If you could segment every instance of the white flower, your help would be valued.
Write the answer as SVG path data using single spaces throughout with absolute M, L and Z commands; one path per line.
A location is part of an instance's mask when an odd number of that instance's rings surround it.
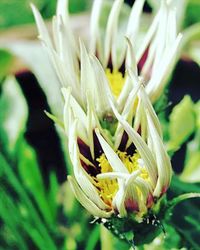
M 152 208 L 157 201 L 166 191 L 170 183 L 171 175 L 171 165 L 162 141 L 162 134 L 159 122 L 148 96 L 153 96 L 158 91 L 151 86 L 155 86 L 159 89 L 176 51 L 180 38 L 176 38 L 175 23 L 175 14 L 164 1 L 162 6 L 147 34 L 143 44 L 135 57 L 134 48 L 132 44 L 137 34 L 141 12 L 144 1 L 136 1 L 131 13 L 126 32 L 127 40 L 126 45 L 122 46 L 121 54 L 125 57 L 127 45 L 127 57 L 120 61 L 126 60 L 127 71 L 124 77 L 119 71 L 120 64 L 118 60 L 116 44 L 112 38 L 116 38 L 118 18 L 123 1 L 115 0 L 109 16 L 105 40 L 105 49 L 99 61 L 95 56 L 88 53 L 82 41 L 77 45 L 70 27 L 68 13 L 65 12 L 67 4 L 67 0 L 58 0 L 57 13 L 52 22 L 52 40 L 50 37 L 39 13 L 33 5 L 33 10 L 39 28 L 40 38 L 49 54 L 61 83 L 63 87 L 62 90 L 65 101 L 63 119 L 63 126 L 67 136 L 68 148 L 74 171 L 74 177 L 69 176 L 69 181 L 78 200 L 94 217 L 108 218 L 113 214 L 124 217 L 131 213 L 140 219 Z M 98 32 L 99 9 L 103 1 L 95 1 L 92 16 L 91 39 L 93 46 L 92 51 L 99 54 L 98 48 L 99 40 L 96 36 Z M 148 56 L 138 75 L 138 65 L 148 47 Z M 111 53 L 113 72 L 107 72 L 108 54 Z M 169 24 L 174 24 L 173 29 L 169 32 Z M 124 84 L 122 91 L 117 91 L 119 86 Z M 148 84 L 144 81 L 148 75 Z
M 142 41 L 139 35 L 141 14 L 145 0 L 136 0 L 132 8 L 128 19 L 127 26 L 120 29 L 120 24 L 119 19 L 124 0 L 116 0 L 113 4 L 108 19 L 105 34 L 102 34 L 102 28 L 99 24 L 104 1 L 100 0 L 95 0 L 91 17 L 91 21 L 90 48 L 93 53 L 97 54 L 102 63 L 105 68 L 112 67 L 113 72 L 120 71 L 126 61 L 126 68 L 131 67 L 135 67 L 135 74 L 139 74 L 143 79 L 147 88 L 147 92 L 153 102 L 157 100 L 162 93 L 168 77 L 172 69 L 176 57 L 176 53 L 182 36 L 180 33 L 177 37 L 176 24 L 176 10 L 174 9 L 172 1 L 163 0 L 159 10 Z M 122 90 L 122 92 L 119 98 L 119 103 L 124 97 L 126 100 L 127 92 L 127 88 L 131 89 L 132 87 L 130 83 L 126 82 L 125 93 L 125 98 Z M 132 48 L 127 51 L 127 46 L 124 37 L 127 37 Z
M 108 218 L 113 214 L 124 217 L 131 213 L 138 219 L 143 217 L 147 212 L 166 191 L 170 183 L 171 175 L 171 165 L 162 141 L 162 136 L 160 124 L 148 97 L 140 81 L 131 70 L 129 70 L 128 79 L 135 82 L 135 86 L 129 94 L 126 102 L 120 114 L 112 96 L 104 90 L 109 86 L 104 72 L 101 65 L 95 57 L 89 58 L 86 52 L 90 62 L 86 67 L 86 73 L 88 66 L 91 71 L 95 71 L 97 81 L 102 78 L 104 83 L 100 86 L 104 91 L 105 99 L 111 110 L 103 115 L 105 120 L 99 119 L 96 112 L 95 98 L 92 98 L 90 91 L 87 92 L 87 107 L 85 112 L 79 104 L 78 104 L 71 93 L 70 87 L 62 89 L 65 100 L 64 115 L 64 123 L 65 129 L 68 139 L 68 147 L 74 170 L 74 177 L 69 176 L 68 179 L 77 198 L 84 207 L 95 217 Z M 98 82 L 93 82 L 93 84 L 98 86 Z M 95 95 L 97 103 L 99 97 Z M 109 128 L 114 127 L 113 131 Z
M 140 41 L 139 36 L 140 21 L 144 0 L 136 0 L 131 10 L 126 27 L 123 31 L 119 30 L 119 18 L 124 0 L 114 0 L 108 19 L 104 34 L 102 34 L 102 26 L 100 29 L 100 18 L 102 14 L 102 6 L 107 1 L 99 0 L 95 0 L 93 6 L 90 25 L 90 40 L 89 54 L 96 54 L 102 65 L 104 70 L 113 94 L 120 108 L 124 107 L 127 97 L 133 86 L 134 82 L 130 81 L 126 74 L 125 69 L 131 68 L 136 77 L 140 76 L 145 85 L 146 91 L 152 102 L 156 101 L 162 93 L 168 77 L 172 69 L 179 43 L 182 35 L 177 36 L 176 27 L 176 12 L 172 7 L 170 1 L 163 0 L 160 8 L 142 42 Z M 67 12 L 68 0 L 58 0 L 56 15 L 53 19 L 52 24 L 52 39 L 50 36 L 40 14 L 32 4 L 32 6 L 39 32 L 39 37 L 42 41 L 50 57 L 62 86 L 66 87 L 70 86 L 73 95 L 76 101 L 85 109 L 87 100 L 86 93 L 88 89 L 92 92 L 94 97 L 102 88 L 97 89 L 93 87 L 94 75 L 86 74 L 84 69 L 89 62 L 86 55 L 86 50 L 82 42 L 78 45 L 70 26 L 69 13 Z M 106 109 L 107 103 L 103 100 L 105 106 L 100 106 L 100 110 L 97 109 L 98 115 L 102 115 Z M 86 79 L 83 78 L 87 78 L 86 84 L 82 84 Z

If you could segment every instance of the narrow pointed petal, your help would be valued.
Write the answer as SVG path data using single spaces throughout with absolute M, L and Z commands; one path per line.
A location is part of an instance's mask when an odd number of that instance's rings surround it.
M 125 182 L 122 182 L 116 195 L 113 201 L 113 205 L 116 206 L 117 209 L 120 215 L 120 217 L 124 217 L 128 214 L 127 213 L 126 201 L 130 201 L 131 203 L 135 202 L 134 206 L 136 205 L 137 207 L 137 203 L 138 197 L 136 188 L 134 184 L 134 180 L 137 178 L 140 173 L 140 171 L 136 171 L 130 175 L 129 176 L 128 181 L 127 179 L 125 184 Z
M 106 113 L 111 111 L 110 102 L 109 103 L 109 98 L 111 98 L 114 103 L 116 103 L 109 86 L 108 81 L 105 74 L 104 70 L 99 61 L 95 56 L 91 56 L 91 62 L 95 75 L 96 80 L 95 80 L 93 84 L 96 84 L 95 89 L 96 90 L 94 98 L 95 98 L 94 101 L 96 109 L 99 115 L 102 116 Z
M 118 172 L 110 172 L 106 173 L 98 174 L 97 177 L 99 179 L 104 179 L 108 178 L 112 180 L 113 179 L 119 179 L 117 178 L 122 179 L 124 179 L 125 180 L 129 178 L 129 174 L 122 173 Z
M 69 138 L 70 125 L 74 122 L 75 118 L 76 119 L 78 124 L 78 134 L 81 139 L 85 142 L 87 143 L 88 141 L 87 132 L 86 134 L 87 120 L 86 115 L 80 106 L 76 101 L 71 94 L 71 92 L 70 88 L 66 89 L 67 88 L 62 88 L 62 92 L 65 100 L 64 111 L 64 122 L 66 134 L 67 134 Z
M 128 22 L 126 34 L 128 38 L 129 37 L 131 41 L 137 36 L 138 28 L 139 30 L 140 19 L 143 7 L 145 0 L 136 0 L 134 4 L 133 5 L 130 16 Z
M 80 41 L 81 60 L 81 92 L 83 96 L 82 97 L 85 103 L 84 104 L 86 108 L 86 102 L 87 100 L 86 93 L 89 93 L 90 96 L 93 97 L 96 89 L 94 74 L 94 73 L 90 60 L 89 56 L 83 43 L 80 39 L 79 41 Z
M 158 24 L 160 16 L 160 10 L 155 17 L 147 33 L 144 38 L 142 43 L 139 49 L 136 54 L 136 62 L 138 63 L 142 57 L 142 56 L 145 52 L 149 45 L 156 31 Z
M 46 43 L 49 47 L 49 48 L 53 48 L 53 46 L 50 38 L 49 35 L 48 31 L 42 17 L 41 16 L 41 15 L 37 9 L 34 5 L 35 4 L 31 4 L 31 6 L 36 22 L 39 33 L 39 38 Z
M 56 15 L 62 17 L 62 19 L 65 24 L 67 23 L 69 18 L 68 13 L 69 15 L 68 10 L 68 0 L 58 0 L 57 3 Z
M 142 88 L 141 86 L 140 90 L 140 94 L 141 100 L 143 104 L 145 109 L 147 109 L 150 115 L 155 127 L 156 127 L 156 129 L 160 137 L 162 138 L 162 129 L 157 115 L 156 114 L 154 109 L 146 92 L 143 86 Z
M 124 173 L 128 173 L 128 171 L 127 169 L 122 162 L 116 153 L 116 151 L 115 153 L 109 144 L 108 144 L 100 134 L 98 130 L 96 128 L 95 132 L 101 145 L 104 152 L 110 164 L 114 171 Z
M 81 204 L 84 207 L 90 212 L 93 216 L 103 218 L 109 218 L 111 216 L 111 212 L 107 212 L 103 210 L 102 210 L 95 205 L 85 194 L 74 179 L 70 176 L 68 176 L 68 180 L 73 191 L 77 199 Z
M 171 179 L 171 175 L 172 171 L 170 160 L 165 149 L 160 137 L 159 136 L 154 125 L 150 115 L 148 111 L 147 112 L 147 116 L 149 128 L 149 135 L 151 138 L 153 146 L 154 154 L 156 159 L 156 163 L 158 168 L 158 179 L 156 187 L 154 191 L 154 196 L 159 197 L 162 193 L 164 189 L 165 191 L 168 187 Z
M 69 128 L 68 130 L 69 126 L 69 112 L 68 108 L 69 110 L 70 96 L 71 92 L 70 88 L 67 89 L 65 88 L 60 89 L 62 90 L 62 93 L 64 97 L 65 102 L 64 107 L 63 117 L 64 121 L 64 127 L 67 134 L 68 134 Z
M 145 166 L 150 177 L 152 184 L 155 185 L 157 180 L 157 174 L 156 163 L 153 157 L 152 156 L 151 152 L 147 145 L 143 140 L 139 134 L 125 121 L 117 111 L 115 107 L 112 104 L 113 111 L 115 115 L 119 121 L 123 126 L 129 137 L 132 141 L 136 147 L 138 151 L 145 163 Z
M 112 62 L 115 70 L 116 68 L 117 70 L 117 60 L 116 56 L 117 56 L 116 46 L 115 39 L 116 41 L 118 22 L 120 12 L 123 2 L 123 0 L 115 0 L 113 4 L 108 20 L 106 29 L 105 40 L 105 60 L 104 64 L 105 68 L 107 66 L 110 55 L 111 53 Z
M 167 51 L 163 57 L 163 59 L 160 63 L 160 65 L 157 69 L 155 74 L 153 75 L 148 84 L 146 88 L 147 94 L 149 95 L 152 102 L 156 100 L 160 95 L 161 94 L 166 83 L 167 78 L 169 75 L 175 62 L 179 45 L 183 35 L 179 34 L 173 46 Z
M 136 77 L 138 76 L 138 72 L 137 65 L 136 61 L 135 54 L 132 42 L 131 41 L 127 36 L 126 38 L 127 44 L 127 48 L 126 63 L 126 67 L 127 69 L 131 69 L 134 73 Z
M 97 47 L 97 43 L 99 43 L 100 37 L 99 20 L 103 2 L 102 0 L 94 0 L 92 10 L 90 24 L 90 49 L 91 53 L 95 55 L 97 51 L 96 52 Z
M 71 137 L 70 139 L 71 143 L 71 147 L 73 147 L 73 151 L 71 155 L 71 160 L 73 164 L 74 168 L 74 174 L 77 181 L 79 185 L 84 192 L 90 200 L 94 202 L 99 208 L 103 209 L 107 209 L 108 207 L 103 201 L 100 197 L 97 190 L 93 185 L 91 182 L 91 177 L 86 173 L 81 164 L 79 154 L 80 154 L 77 143 L 77 134 L 76 136 L 77 130 L 77 123 L 76 120 L 72 128 Z

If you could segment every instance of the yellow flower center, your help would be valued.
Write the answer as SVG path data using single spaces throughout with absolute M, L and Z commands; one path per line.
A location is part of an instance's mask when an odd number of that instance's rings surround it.
M 98 191 L 100 196 L 103 200 L 104 202 L 110 206 L 112 205 L 112 201 L 115 195 L 118 190 L 118 184 L 117 179 L 112 179 L 108 178 L 102 179 L 98 179 L 95 177 L 93 177 L 93 183 L 96 187 Z M 128 156 L 126 152 L 117 151 L 117 153 L 119 157 L 130 173 L 131 173 L 137 170 L 141 170 L 140 177 L 146 180 L 149 177 L 147 172 L 145 168 L 139 165 L 138 161 L 140 158 L 139 154 L 137 152 L 133 154 L 133 156 L 129 155 Z M 97 157 L 97 161 L 101 170 L 101 174 L 102 173 L 114 172 L 106 157 L 103 153 L 98 159 Z
M 113 70 L 111 73 L 111 70 L 107 68 L 106 71 L 106 75 L 111 89 L 113 94 L 116 98 L 119 97 L 119 96 L 121 92 L 125 82 L 125 78 L 123 77 L 122 73 L 116 70 Z

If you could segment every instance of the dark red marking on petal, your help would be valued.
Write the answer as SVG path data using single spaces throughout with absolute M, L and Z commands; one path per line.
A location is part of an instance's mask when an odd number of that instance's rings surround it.
M 107 63 L 107 68 L 110 69 L 111 73 L 113 70 L 113 66 L 111 54 L 109 56 L 108 65 Z
M 169 185 L 167 185 L 163 187 L 161 192 L 161 196 L 167 192 L 168 186 Z
M 140 74 L 146 61 L 148 56 L 149 50 L 149 45 L 140 59 L 137 66 L 138 66 L 138 71 Z
M 128 199 L 125 201 L 125 205 L 127 212 L 130 212 L 128 213 L 133 212 L 138 212 L 139 211 L 139 207 L 137 202 L 132 199 L 128 198 L 130 199 Z
M 125 64 L 125 60 L 124 60 L 121 65 L 119 69 L 119 72 L 121 72 L 124 78 L 125 74 L 125 70 L 126 70 Z
M 93 135 L 94 145 L 94 151 L 95 159 L 99 158 L 102 154 L 103 152 L 103 150 L 97 137 L 94 131 Z
M 134 144 L 132 142 L 130 145 L 126 150 L 127 154 L 132 156 L 135 152 L 136 150 L 136 148 Z
M 141 125 L 139 125 L 137 132 L 140 136 L 141 134 Z
M 85 170 L 90 176 L 95 176 L 100 173 L 99 169 L 94 167 L 95 166 L 88 165 L 82 160 L 80 160 L 82 166 Z
M 151 208 L 154 203 L 154 198 L 152 194 L 150 193 L 148 196 L 146 206 L 147 204 L 147 208 Z
M 123 153 L 125 151 L 127 142 L 128 140 L 128 136 L 126 132 L 124 131 L 123 135 L 122 136 L 120 144 L 118 148 L 118 150 L 122 151 Z
M 93 163 L 93 161 L 90 150 L 89 146 L 79 138 L 78 137 L 77 141 L 80 153 L 86 158 Z

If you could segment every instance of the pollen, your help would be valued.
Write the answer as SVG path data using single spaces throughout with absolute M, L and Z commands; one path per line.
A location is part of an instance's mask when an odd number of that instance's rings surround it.
M 118 189 L 118 184 L 116 179 L 112 179 L 112 180 L 108 178 L 104 179 L 100 179 L 94 178 L 95 184 L 99 192 L 100 196 L 103 200 L 104 202 L 110 206 L 112 205 L 112 201 Z M 101 173 L 105 173 L 112 172 L 112 168 L 109 163 L 104 153 L 98 158 L 97 159 L 97 163 L 98 161 Z
M 111 73 L 111 70 L 107 68 L 106 71 L 106 75 L 112 92 L 115 97 L 115 98 L 119 97 L 119 96 L 121 92 L 125 82 L 125 78 L 123 77 L 122 73 L 116 70 L 113 70 Z
M 139 170 L 141 171 L 140 176 L 142 178 L 146 180 L 147 180 L 149 176 L 147 171 L 143 165 L 142 167 L 139 163 L 141 159 L 139 153 L 136 151 L 132 156 L 127 154 L 127 152 L 116 151 L 119 157 L 123 163 L 126 167 L 129 172 L 129 173 L 133 173 L 134 171 Z
M 118 190 L 118 184 L 117 179 L 111 179 L 107 178 L 103 179 L 98 179 L 95 177 L 93 177 L 93 183 L 96 187 L 98 191 L 100 196 L 104 202 L 110 206 L 112 205 L 112 201 L 115 195 Z M 131 156 L 124 152 L 118 150 L 117 152 L 116 152 L 119 157 L 129 172 L 129 173 L 133 173 L 134 171 L 139 170 L 141 171 L 140 176 L 142 178 L 146 180 L 147 180 L 149 176 L 144 166 L 142 166 L 139 163 L 141 159 L 140 156 L 137 151 Z M 100 172 L 103 173 L 113 172 L 113 170 L 106 157 L 104 153 L 98 158 L 96 159 L 100 168 Z

